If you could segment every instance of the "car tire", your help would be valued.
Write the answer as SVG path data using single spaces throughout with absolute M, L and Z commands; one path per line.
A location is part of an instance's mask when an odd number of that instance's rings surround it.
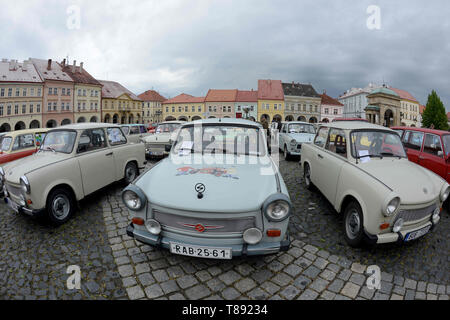
M 305 185 L 308 190 L 312 191 L 314 190 L 314 186 L 311 180 L 311 172 L 310 167 L 308 163 L 305 163 L 304 166 L 304 173 L 303 178 L 304 176 Z
M 284 158 L 286 161 L 290 161 L 292 157 L 290 153 L 287 151 L 287 147 L 285 144 L 284 148 L 283 153 L 284 151 Z
M 364 221 L 361 207 L 356 201 L 352 201 L 346 206 L 344 213 L 344 236 L 347 243 L 352 247 L 359 247 L 362 245 L 364 233 Z
M 124 181 L 128 184 L 132 183 L 139 174 L 139 171 L 136 164 L 133 162 L 128 162 L 126 166 L 124 172 Z
M 48 196 L 46 205 L 47 217 L 49 219 L 50 223 L 56 226 L 60 226 L 68 221 L 74 213 L 76 209 L 75 201 L 73 195 L 70 191 L 65 188 L 57 188 L 52 191 Z

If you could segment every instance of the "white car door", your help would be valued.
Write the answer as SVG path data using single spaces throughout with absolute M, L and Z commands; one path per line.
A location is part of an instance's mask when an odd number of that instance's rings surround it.
M 112 149 L 108 147 L 104 130 L 103 128 L 98 128 L 96 129 L 89 129 L 83 131 L 80 137 L 77 149 L 77 157 L 80 168 L 84 193 L 86 195 L 96 191 L 106 186 L 115 181 L 115 167 Z
M 324 169 L 325 165 L 324 161 L 325 155 L 325 146 L 327 142 L 329 129 L 328 127 L 321 127 L 314 141 L 315 148 L 312 148 L 311 157 L 311 168 L 310 166 L 311 174 L 311 180 L 316 187 L 323 193 L 326 187 L 327 179 L 326 174 L 324 174 Z
M 281 150 L 284 150 L 284 145 L 286 144 L 288 131 L 288 125 L 286 124 L 285 123 L 282 127 L 281 131 L 279 135 L 279 146 Z

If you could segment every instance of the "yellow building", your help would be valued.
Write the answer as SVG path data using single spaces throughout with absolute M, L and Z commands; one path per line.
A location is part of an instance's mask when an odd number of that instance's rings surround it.
M 15 60 L 10 61 L 3 59 L 0 63 L 0 132 L 8 132 L 8 131 L 42 127 L 43 86 L 43 82 L 31 61 L 26 61 L 19 63 Z
M 395 92 L 399 95 L 401 99 L 400 120 L 402 126 L 419 127 L 421 126 L 420 103 L 408 92 L 404 90 L 399 89 L 390 87 L 389 89 L 393 90 Z
M 260 121 L 263 117 L 267 119 L 268 123 L 275 119 L 279 119 L 281 122 L 284 118 L 284 111 L 285 109 L 284 94 L 281 80 L 258 80 L 258 121 Z
M 130 91 L 118 83 L 111 81 L 99 80 L 100 84 L 103 85 L 102 92 L 102 115 L 101 115 L 103 122 L 109 123 L 130 124 L 141 123 L 143 122 L 142 115 L 142 100 Z
M 177 120 L 191 121 L 205 118 L 205 97 L 196 97 L 183 93 L 171 99 L 164 101 L 162 104 L 163 117 L 164 121 Z
M 102 85 L 84 69 L 83 62 L 77 68 L 75 60 L 73 65 L 66 64 L 66 60 L 64 59 L 61 64 L 63 71 L 69 75 L 74 81 L 74 104 L 73 102 L 74 109 L 74 123 L 87 122 L 101 122 L 101 101 Z

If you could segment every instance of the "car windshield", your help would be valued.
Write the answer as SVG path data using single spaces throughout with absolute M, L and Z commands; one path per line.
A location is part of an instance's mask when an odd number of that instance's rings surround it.
M 446 154 L 447 157 L 450 153 L 450 135 L 443 135 L 442 138 L 443 141 Z
M 1 141 L 1 151 L 8 151 L 10 148 L 12 141 L 12 137 L 8 137 L 10 136 L 6 137 L 3 137 Z
M 75 142 L 77 133 L 74 131 L 67 131 L 60 130 L 56 131 L 50 132 L 46 135 L 39 151 L 48 151 L 66 153 L 71 153 Z
M 173 148 L 173 154 L 183 155 L 191 153 L 212 154 L 224 154 L 243 155 L 264 156 L 266 152 L 264 139 L 262 133 L 258 128 L 248 126 L 216 125 L 210 125 L 206 126 L 193 126 L 183 127 L 180 131 Z
M 171 123 L 173 124 L 164 124 L 158 125 L 157 130 L 156 128 L 156 133 L 170 133 L 174 131 L 180 127 L 181 125 L 182 124 L 177 124 Z
M 360 131 L 354 131 L 351 133 L 352 153 L 353 157 L 358 158 L 377 157 L 381 158 L 386 157 L 406 157 L 405 151 L 398 134 L 394 132 L 369 130 L 364 130 Z
M 307 133 L 314 134 L 315 132 L 313 125 L 301 124 L 290 124 L 288 128 L 290 134 L 291 133 Z

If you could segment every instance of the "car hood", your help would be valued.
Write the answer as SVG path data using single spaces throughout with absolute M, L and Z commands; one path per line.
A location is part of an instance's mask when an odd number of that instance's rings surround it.
M 174 133 L 159 133 L 161 134 L 156 134 L 148 135 L 142 138 L 142 140 L 146 143 L 168 143 L 170 139 L 174 140 L 175 136 Z
M 231 165 L 225 164 L 188 164 L 180 162 L 180 157 L 171 155 L 170 157 L 162 161 L 141 177 L 135 183 L 146 195 L 150 202 L 160 206 L 176 209 L 206 212 L 246 212 L 260 210 L 263 203 L 269 196 L 277 192 L 277 177 L 273 174 L 261 174 L 261 168 L 271 171 L 272 166 L 268 157 L 265 157 L 267 164 L 235 164 Z M 202 184 L 206 187 L 203 199 L 198 199 L 198 193 L 195 188 L 197 184 Z M 194 155 L 183 158 L 193 159 Z M 247 162 L 249 157 L 243 157 Z
M 312 142 L 315 136 L 315 134 L 303 133 L 289 133 L 289 137 L 296 140 L 298 142 L 303 143 L 307 143 Z
M 9 163 L 2 168 L 4 168 L 6 180 L 15 183 L 20 183 L 20 177 L 30 172 L 35 170 L 69 158 L 70 156 L 69 154 L 59 153 L 55 153 L 48 151 L 40 152 L 18 160 Z
M 430 202 L 439 197 L 442 186 L 446 183 L 443 179 L 432 172 L 406 159 L 385 158 L 383 159 L 373 159 L 366 163 L 359 163 L 357 166 L 374 177 L 379 180 L 390 188 L 400 196 L 402 204 L 418 204 Z

